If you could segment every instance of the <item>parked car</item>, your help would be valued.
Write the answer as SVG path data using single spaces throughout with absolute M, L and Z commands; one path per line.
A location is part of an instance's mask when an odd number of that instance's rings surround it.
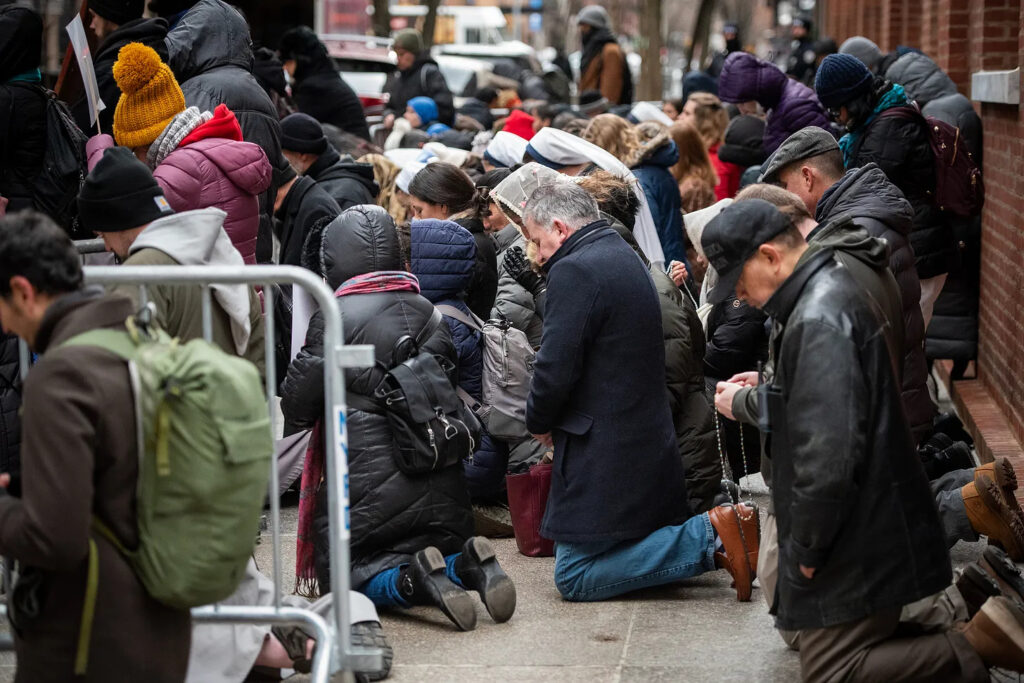
M 395 69 L 395 57 L 391 49 L 391 39 L 368 36 L 340 34 L 329 34 L 320 36 L 341 77 L 351 86 L 358 96 L 368 117 L 382 115 L 387 99 L 383 92 L 386 79 Z
M 456 100 L 456 106 L 462 104 L 457 100 L 472 97 L 478 88 L 490 86 L 497 89 L 514 88 L 518 87 L 518 81 L 500 76 L 494 73 L 494 65 L 490 62 L 485 60 L 444 54 L 435 54 L 434 58 Z

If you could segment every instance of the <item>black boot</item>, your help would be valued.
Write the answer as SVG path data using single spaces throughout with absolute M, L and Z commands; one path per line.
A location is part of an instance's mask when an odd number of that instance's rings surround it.
M 401 570 L 398 580 L 399 590 L 403 598 L 413 605 L 429 605 L 438 607 L 460 630 L 467 631 L 473 630 L 476 625 L 476 612 L 475 605 L 466 591 L 456 585 L 447 577 L 445 560 L 438 549 L 431 546 L 414 554 L 409 564 Z
M 516 592 L 514 584 L 498 563 L 492 546 L 486 538 L 479 536 L 468 539 L 463 547 L 461 555 L 456 559 L 455 566 L 456 574 L 468 590 L 476 591 L 492 619 L 497 623 L 507 622 L 512 616 L 516 605 Z
M 925 472 L 931 482 L 949 472 L 966 469 L 972 469 L 976 467 L 970 448 L 965 442 L 956 442 L 941 451 L 932 453 L 930 458 L 923 462 Z
M 965 567 L 955 584 L 961 595 L 967 608 L 968 618 L 973 618 L 981 608 L 988 598 L 1002 594 L 999 584 L 983 569 L 976 563 L 972 562 Z

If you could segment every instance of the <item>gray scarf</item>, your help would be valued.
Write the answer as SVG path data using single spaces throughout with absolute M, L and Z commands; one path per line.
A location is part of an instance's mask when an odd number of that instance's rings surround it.
M 214 117 L 210 111 L 202 112 L 195 106 L 188 108 L 174 117 L 149 148 L 147 155 L 147 162 L 151 169 L 154 169 L 167 158 L 190 133 L 204 123 L 209 121 Z

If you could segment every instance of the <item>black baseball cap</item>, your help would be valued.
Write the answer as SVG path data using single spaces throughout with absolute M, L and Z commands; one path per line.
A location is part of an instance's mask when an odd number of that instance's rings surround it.
M 745 264 L 749 258 L 755 254 L 760 246 L 776 237 L 790 227 L 791 221 L 772 204 L 759 198 L 735 202 L 727 207 L 706 226 L 700 239 L 706 257 L 719 276 L 719 281 L 708 294 L 708 302 L 718 303 L 727 299 L 733 294 Z

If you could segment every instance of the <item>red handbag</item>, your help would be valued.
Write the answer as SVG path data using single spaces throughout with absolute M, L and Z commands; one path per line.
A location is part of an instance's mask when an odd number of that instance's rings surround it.
M 526 474 L 507 475 L 506 480 L 510 515 L 518 548 L 523 555 L 534 557 L 548 557 L 554 555 L 554 542 L 541 536 L 540 531 L 541 524 L 545 511 L 551 483 L 552 464 L 538 464 L 531 467 Z

